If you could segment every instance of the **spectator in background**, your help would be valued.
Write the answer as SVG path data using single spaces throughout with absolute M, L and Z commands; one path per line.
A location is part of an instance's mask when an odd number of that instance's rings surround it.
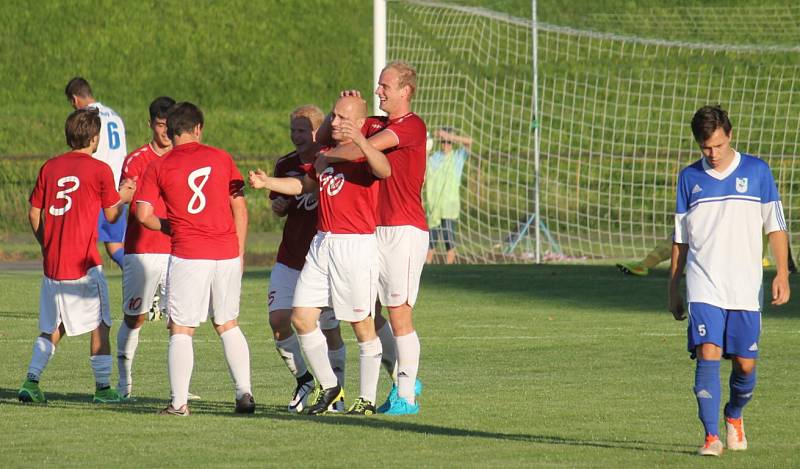
M 446 250 L 446 263 L 451 264 L 455 263 L 456 253 L 455 226 L 460 214 L 460 186 L 464 165 L 469 154 L 473 139 L 464 135 L 456 135 L 453 129 L 448 127 L 442 127 L 434 134 L 440 145 L 440 149 L 429 155 L 427 163 L 425 195 L 425 202 L 430 232 L 430 242 L 426 262 L 431 263 L 433 259 L 435 246 L 440 239 L 444 243 Z

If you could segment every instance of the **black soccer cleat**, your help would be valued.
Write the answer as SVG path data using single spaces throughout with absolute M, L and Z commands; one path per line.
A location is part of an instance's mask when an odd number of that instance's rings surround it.
M 359 397 L 347 412 L 347 415 L 360 415 L 367 416 L 376 414 L 376 409 L 373 403 L 361 397 Z
M 336 386 L 319 391 L 316 395 L 316 399 L 315 400 L 308 409 L 308 414 L 313 415 L 322 414 L 328 411 L 330 405 L 336 401 L 343 398 L 343 389 L 337 384 Z
M 250 414 L 254 413 L 255 409 L 255 403 L 252 395 L 248 393 L 244 393 L 240 398 L 236 399 L 235 406 L 235 412 L 241 414 Z

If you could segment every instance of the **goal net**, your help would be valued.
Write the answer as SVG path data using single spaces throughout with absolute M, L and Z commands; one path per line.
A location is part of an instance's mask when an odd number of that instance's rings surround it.
M 797 194 L 794 157 L 800 153 L 800 100 L 795 89 L 800 83 L 800 48 L 791 41 L 800 36 L 800 7 L 723 8 L 717 16 L 707 8 L 666 8 L 635 14 L 587 14 L 578 25 L 556 25 L 537 20 L 537 47 L 534 55 L 532 21 L 475 8 L 416 1 L 388 2 L 386 58 L 407 60 L 418 68 L 418 89 L 413 109 L 425 119 L 431 133 L 444 126 L 474 140 L 461 181 L 461 210 L 457 231 L 460 259 L 468 263 L 535 262 L 539 234 L 541 259 L 583 262 L 640 257 L 671 233 L 677 171 L 701 157 L 688 124 L 696 108 L 717 102 L 728 110 L 734 126 L 734 148 L 764 158 L 774 171 L 792 233 L 800 206 Z M 538 77 L 538 116 L 534 112 L 534 59 Z M 710 16 L 728 21 L 710 28 L 699 20 Z M 537 126 L 540 131 L 537 211 L 537 156 L 535 150 Z M 775 18 L 789 18 L 781 28 L 774 27 Z

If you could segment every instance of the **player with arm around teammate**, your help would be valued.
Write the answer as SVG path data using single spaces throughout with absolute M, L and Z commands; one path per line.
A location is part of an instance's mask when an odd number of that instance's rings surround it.
M 310 191 L 319 191 L 318 232 L 312 241 L 296 287 L 293 302 L 292 322 L 308 364 L 322 389 L 308 409 L 308 414 L 326 413 L 331 404 L 341 398 L 343 391 L 329 360 L 326 339 L 317 324 L 323 307 L 332 307 L 337 318 L 351 323 L 358 341 L 360 352 L 360 396 L 349 409 L 348 414 L 370 415 L 375 413 L 375 396 L 382 352 L 380 340 L 376 336 L 373 319 L 377 284 L 377 248 L 374 234 L 377 218 L 378 179 L 391 175 L 391 166 L 380 151 L 367 151 L 363 160 L 328 165 L 320 158 L 303 178 L 271 178 L 261 171 L 249 173 L 253 188 L 263 188 L 287 194 L 297 194 Z M 366 103 L 358 97 L 342 97 L 334 106 L 333 137 L 337 142 L 345 143 L 363 128 L 366 116 Z
M 412 314 L 419 290 L 419 284 L 429 245 L 429 235 L 421 196 L 426 168 L 426 153 L 427 133 L 424 121 L 411 110 L 411 101 L 416 90 L 416 70 L 406 62 L 396 61 L 388 64 L 381 72 L 375 94 L 380 98 L 380 108 L 387 113 L 387 117 L 372 117 L 367 120 L 370 136 L 367 140 L 370 148 L 385 152 L 392 167 L 392 176 L 382 181 L 379 194 L 377 238 L 378 242 L 380 274 L 379 291 L 380 303 L 389 310 L 391 329 L 380 314 L 376 314 L 375 323 L 384 346 L 390 342 L 390 338 L 384 339 L 386 331 L 391 331 L 395 338 L 397 362 L 395 373 L 396 380 L 385 403 L 377 411 L 393 415 L 417 414 L 420 408 L 416 398 L 423 388 L 417 377 L 420 355 L 420 342 L 413 324 Z M 355 144 L 338 146 L 325 154 L 330 160 L 358 158 L 364 149 Z
M 686 319 L 680 288 L 680 281 L 685 267 L 688 310 L 688 349 L 697 360 L 694 391 L 705 432 L 705 441 L 698 454 L 719 457 L 725 448 L 719 438 L 720 361 L 723 357 L 732 359 L 729 400 L 724 409 L 728 450 L 746 450 L 747 445 L 742 418 L 742 409 L 751 400 L 756 383 L 756 364 L 761 326 L 762 234 L 766 232 L 777 266 L 777 273 L 772 283 L 772 305 L 782 305 L 789 301 L 787 228 L 779 195 L 770 168 L 763 160 L 734 150 L 731 146 L 732 126 L 726 112 L 720 106 L 705 106 L 696 112 L 691 123 L 692 131 L 704 157 L 681 171 L 678 181 L 674 239 L 669 290 L 669 308 L 676 320 Z
M 123 163 L 127 155 L 126 137 L 125 126 L 120 116 L 112 109 L 97 101 L 94 97 L 88 81 L 81 77 L 75 77 L 69 81 L 65 89 L 66 96 L 73 108 L 78 109 L 86 107 L 94 108 L 98 110 L 101 120 L 100 136 L 98 146 L 92 156 L 97 159 L 106 163 L 112 169 L 115 183 L 119 183 L 121 176 Z M 99 240 L 104 242 L 108 256 L 123 269 L 124 251 L 123 245 L 127 219 L 127 205 L 122 205 L 123 214 L 114 224 L 106 219 L 103 211 L 99 212 L 98 226 Z
M 61 338 L 90 332 L 90 363 L 95 377 L 96 389 L 93 399 L 96 403 L 120 403 L 120 396 L 110 385 L 112 359 L 110 354 L 109 333 L 111 325 L 107 288 L 97 247 L 96 214 L 102 209 L 107 219 L 112 222 L 122 216 L 121 204 L 129 202 L 135 188 L 133 182 L 126 180 L 122 182 L 119 192 L 111 170 L 108 166 L 90 157 L 98 145 L 101 122 L 97 109 L 79 109 L 70 114 L 65 125 L 66 142 L 73 150 L 49 160 L 42 166 L 30 199 L 29 219 L 34 234 L 42 249 L 44 274 L 41 288 L 39 326 L 41 334 L 35 341 L 26 379 L 18 393 L 21 402 L 46 402 L 46 398 L 39 386 L 39 381 Z
M 167 281 L 170 339 L 168 351 L 168 369 L 172 398 L 171 403 L 161 411 L 162 415 L 188 416 L 187 400 L 194 359 L 192 340 L 196 328 L 210 316 L 221 340 L 224 353 L 235 388 L 235 412 L 240 413 L 253 413 L 255 408 L 250 379 L 250 361 L 248 344 L 238 324 L 243 259 L 247 229 L 247 209 L 242 190 L 244 182 L 230 155 L 225 151 L 201 144 L 204 120 L 202 111 L 193 104 L 185 102 L 172 106 L 167 116 L 167 132 L 174 146 L 166 157 L 152 162 L 146 170 L 137 195 L 136 217 L 146 228 L 158 231 L 163 229 L 163 222 L 153 211 L 160 197 L 165 202 L 171 237 L 171 245 Z

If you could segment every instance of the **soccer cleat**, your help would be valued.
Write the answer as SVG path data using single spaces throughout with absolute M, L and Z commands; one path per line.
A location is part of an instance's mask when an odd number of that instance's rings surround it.
M 316 393 L 315 398 L 307 411 L 309 415 L 313 415 L 322 414 L 327 412 L 331 404 L 343 398 L 343 390 L 338 384 L 333 387 L 327 389 L 323 389 Z
M 185 404 L 178 409 L 175 409 L 170 403 L 167 407 L 158 412 L 159 415 L 170 416 L 186 417 L 190 415 L 190 411 L 189 410 L 188 405 Z
M 287 407 L 288 411 L 294 413 L 301 413 L 304 409 L 309 401 L 314 401 L 312 395 L 315 391 L 314 380 L 310 373 L 306 373 L 298 382 L 292 397 Z
M 705 443 L 698 451 L 698 455 L 703 456 L 713 456 L 717 457 L 721 456 L 724 450 L 723 445 L 718 436 L 714 435 L 707 435 L 705 439 Z
M 398 397 L 397 399 L 393 401 L 388 409 L 383 413 L 386 415 L 415 415 L 419 413 L 419 402 L 417 401 L 413 404 L 409 403 L 406 399 Z
M 30 380 L 26 380 L 18 392 L 18 398 L 20 402 L 37 403 L 46 403 L 47 401 L 43 392 L 40 388 L 38 382 Z
M 743 426 L 743 420 L 741 417 L 736 419 L 728 417 L 726 417 L 726 430 L 727 436 L 726 438 L 727 448 L 732 451 L 742 451 L 747 449 L 748 445 Z
M 621 263 L 615 265 L 623 274 L 629 275 L 642 276 L 647 276 L 649 273 L 649 268 L 645 267 L 639 262 L 634 262 L 630 263 Z
M 347 410 L 345 404 L 345 395 L 343 390 L 342 393 L 341 398 L 333 402 L 328 408 L 328 412 L 335 413 L 345 413 Z
M 399 399 L 398 394 L 397 385 L 394 383 L 386 400 L 382 405 L 378 407 L 377 412 L 380 413 L 385 413 L 391 407 L 393 402 Z M 415 382 L 415 397 L 419 397 L 422 392 L 423 386 L 420 380 L 418 378 Z
M 359 397 L 347 412 L 347 415 L 361 415 L 368 416 L 373 415 L 377 412 L 373 403 L 361 397 Z
M 190 401 L 198 401 L 202 399 L 201 396 L 193 394 L 194 393 L 188 392 L 187 395 L 187 400 Z
M 124 402 L 122 396 L 114 389 L 109 387 L 107 388 L 96 390 L 96 391 L 93 397 L 93 403 L 105 404 L 118 403 Z
M 244 393 L 240 398 L 236 399 L 235 404 L 235 412 L 242 414 L 250 414 L 254 413 L 255 409 L 255 404 L 253 396 L 248 393 Z

